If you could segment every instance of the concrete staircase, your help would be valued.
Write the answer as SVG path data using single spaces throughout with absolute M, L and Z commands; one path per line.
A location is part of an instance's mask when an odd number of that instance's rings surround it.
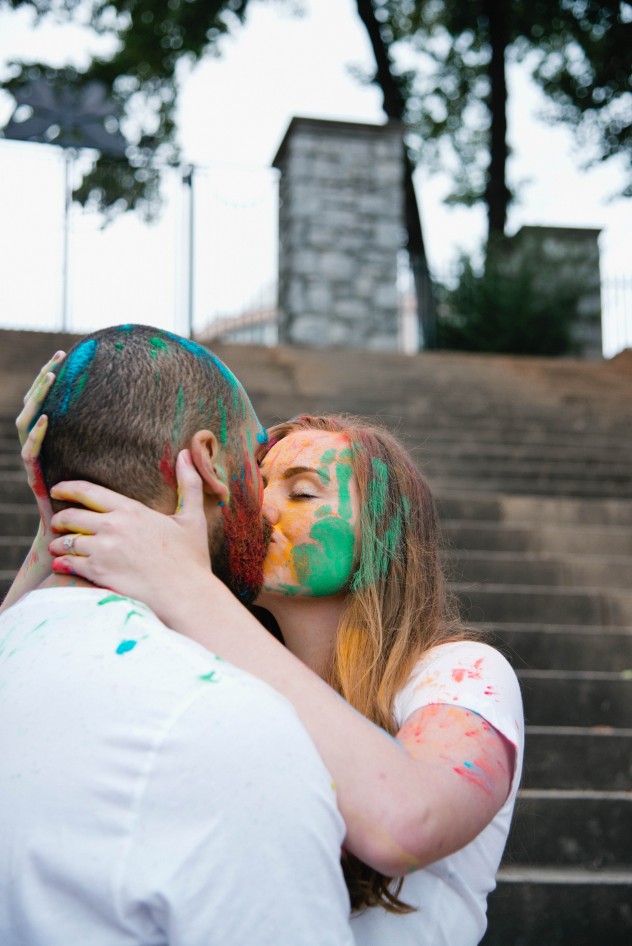
M 490 899 L 486 946 L 612 946 L 632 943 L 632 467 L 632 359 L 626 353 L 608 364 L 432 353 L 412 357 L 342 352 L 320 352 L 248 347 L 216 348 L 244 383 L 264 424 L 299 413 L 341 410 L 379 416 L 386 425 L 398 431 L 429 476 L 440 505 L 446 544 L 446 565 L 468 621 L 484 626 L 515 667 L 522 682 L 528 726 L 525 772 L 512 833 L 495 894 Z M 4 591 L 24 555 L 37 520 L 21 472 L 11 418 L 36 369 L 56 347 L 67 347 L 71 339 L 27 333 L 0 332 L 0 427 L 0 590 Z

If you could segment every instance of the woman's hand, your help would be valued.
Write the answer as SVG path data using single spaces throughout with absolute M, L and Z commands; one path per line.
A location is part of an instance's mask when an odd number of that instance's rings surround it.
M 47 416 L 42 414 L 34 425 L 34 419 L 39 415 L 45 398 L 56 376 L 50 369 L 63 360 L 65 353 L 59 350 L 43 367 L 24 398 L 24 406 L 16 421 L 16 425 L 22 449 L 21 455 L 25 468 L 29 485 L 34 494 L 40 517 L 38 530 L 30 550 L 20 570 L 0 607 L 0 612 L 9 607 L 25 594 L 35 589 L 51 574 L 52 558 L 48 550 L 51 533 L 52 508 L 39 463 L 39 455 L 47 428 Z
M 191 461 L 189 450 L 184 450 L 177 456 L 176 471 L 179 489 L 176 513 L 169 516 L 106 488 L 84 481 L 61 482 L 51 489 L 53 499 L 81 504 L 84 508 L 69 507 L 55 514 L 52 521 L 53 532 L 66 534 L 53 540 L 48 548 L 55 557 L 52 569 L 58 573 L 69 573 L 144 602 L 166 623 L 170 623 L 174 602 L 199 582 L 208 582 L 210 567 L 207 524 L 203 506 L 202 481 Z
M 39 459 L 40 450 L 46 433 L 48 421 L 46 415 L 39 416 L 44 401 L 57 376 L 50 370 L 65 358 L 64 351 L 58 351 L 42 368 L 24 398 L 24 407 L 15 421 L 22 450 L 21 454 L 30 487 L 34 494 L 40 516 L 40 529 L 37 537 L 47 542 L 50 537 L 50 524 L 52 516 L 52 509 L 42 474 Z M 38 420 L 34 423 L 36 416 Z

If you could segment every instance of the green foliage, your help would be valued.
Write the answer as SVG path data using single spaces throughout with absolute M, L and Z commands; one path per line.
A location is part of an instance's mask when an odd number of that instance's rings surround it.
M 468 351 L 556 356 L 569 353 L 573 349 L 571 331 L 582 289 L 568 278 L 560 278 L 559 268 L 549 261 L 513 257 L 502 248 L 489 258 L 484 271 L 478 272 L 470 259 L 464 256 L 460 262 L 457 287 L 450 289 L 442 287 L 443 302 L 440 307 L 437 329 L 438 348 Z
M 490 127 L 496 116 L 491 98 L 492 36 L 502 35 L 507 61 L 526 60 L 533 76 L 551 102 L 550 120 L 569 124 L 585 147 L 586 164 L 602 161 L 617 153 L 627 153 L 632 161 L 632 92 L 630 86 L 630 50 L 632 46 L 632 5 L 615 0 L 464 0 L 373 0 L 386 42 L 401 48 L 407 63 L 413 55 L 417 64 L 416 81 L 406 104 L 407 120 L 415 132 L 418 153 L 424 164 L 450 170 L 456 183 L 449 200 L 470 205 L 486 198 Z
M 178 162 L 179 156 L 175 132 L 175 114 L 177 102 L 177 68 L 182 63 L 195 64 L 206 54 L 216 51 L 218 40 L 245 19 L 249 0 L 8 0 L 9 6 L 32 8 L 39 19 L 51 16 L 57 21 L 74 21 L 88 24 L 98 32 L 113 35 L 118 49 L 111 59 L 94 59 L 84 74 L 72 70 L 56 70 L 42 63 L 12 63 L 13 77 L 3 84 L 8 91 L 32 77 L 43 75 L 54 81 L 56 74 L 65 81 L 78 83 L 96 79 L 105 84 L 111 97 L 121 106 L 121 128 L 130 144 L 126 161 L 116 161 L 101 155 L 75 194 L 75 199 L 92 204 L 109 217 L 129 208 L 139 210 L 147 219 L 156 214 L 160 205 L 160 168 Z

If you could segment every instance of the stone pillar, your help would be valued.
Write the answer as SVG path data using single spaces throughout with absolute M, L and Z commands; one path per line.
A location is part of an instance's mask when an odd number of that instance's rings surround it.
M 401 124 L 372 125 L 293 117 L 272 165 L 281 171 L 279 225 L 279 342 L 317 347 L 333 346 L 394 352 L 398 347 L 397 257 L 404 244 L 403 148 Z
M 588 359 L 602 359 L 602 335 L 600 277 L 599 229 L 549 226 L 524 226 L 515 235 L 511 241 L 520 258 L 531 261 L 542 266 L 542 276 L 539 291 L 546 297 L 548 293 L 555 299 L 556 289 L 571 286 L 575 293 L 574 315 L 571 332 L 572 341 L 575 353 Z

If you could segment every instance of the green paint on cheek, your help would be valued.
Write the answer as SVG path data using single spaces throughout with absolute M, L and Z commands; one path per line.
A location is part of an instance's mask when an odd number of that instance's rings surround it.
M 319 519 L 332 515 L 332 509 L 330 505 L 326 505 L 316 509 L 315 513 L 315 517 Z
M 354 542 L 354 534 L 348 522 L 339 517 L 328 517 L 316 523 L 310 531 L 310 537 L 315 541 L 297 546 L 292 553 L 293 564 L 298 580 L 302 586 L 309 589 L 313 595 L 318 597 L 334 594 L 344 589 L 350 578 L 353 564 Z
M 339 515 L 344 519 L 351 520 L 352 512 L 351 501 L 349 485 L 352 474 L 351 466 L 347 464 L 339 463 L 336 466 L 337 477 L 339 489 Z

